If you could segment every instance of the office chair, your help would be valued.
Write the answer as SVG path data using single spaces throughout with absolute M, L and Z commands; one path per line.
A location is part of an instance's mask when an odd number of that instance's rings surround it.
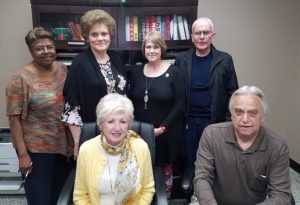
M 155 185 L 155 194 L 153 199 L 152 204 L 161 205 L 167 205 L 168 203 L 166 192 L 166 186 L 162 175 L 162 171 L 160 167 L 155 167 L 155 138 L 153 126 L 152 124 L 142 122 L 134 121 L 131 130 L 137 132 L 141 137 L 148 145 L 151 155 Z M 72 204 L 73 199 L 72 198 L 74 186 L 75 176 L 75 169 L 73 169 L 67 179 L 58 199 L 57 205 L 65 205 Z M 95 122 L 91 123 L 85 123 L 82 128 L 80 138 L 79 146 L 84 142 L 100 134 L 99 128 Z
M 184 194 L 185 194 L 186 198 L 186 202 L 189 203 L 190 201 L 190 199 L 194 192 L 193 185 L 193 181 L 195 173 L 195 167 L 193 166 L 192 166 L 185 168 L 185 169 L 182 176 L 181 181 L 181 189 Z
M 181 188 L 183 192 L 186 196 L 186 202 L 189 203 L 190 201 L 191 196 L 192 196 L 194 191 L 193 188 L 193 181 L 195 174 L 195 168 L 193 165 L 192 167 L 188 167 L 187 170 L 186 168 L 182 177 L 181 186 Z M 292 195 L 290 203 L 290 205 L 295 205 L 295 201 L 293 195 Z

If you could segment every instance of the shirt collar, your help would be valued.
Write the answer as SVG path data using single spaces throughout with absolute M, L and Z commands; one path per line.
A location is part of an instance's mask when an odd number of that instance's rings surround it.
M 252 144 L 248 150 L 249 151 L 254 151 L 252 152 L 259 151 L 265 151 L 267 148 L 267 138 L 265 135 L 265 129 L 262 125 L 257 136 L 257 137 L 253 144 Z M 229 143 L 236 144 L 236 139 L 234 131 L 234 126 L 233 128 L 232 122 L 231 124 L 228 128 L 228 130 L 224 137 L 225 142 Z

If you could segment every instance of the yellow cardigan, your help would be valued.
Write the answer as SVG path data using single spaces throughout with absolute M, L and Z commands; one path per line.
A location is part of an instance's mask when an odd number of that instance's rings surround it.
M 98 187 L 100 178 L 102 175 L 103 170 L 107 163 L 107 158 L 99 153 L 101 144 L 100 135 L 90 140 L 89 140 L 82 145 L 80 149 L 77 161 L 76 175 L 73 196 L 73 200 L 75 205 L 100 205 L 100 196 L 98 192 Z M 141 170 L 141 183 L 138 187 L 136 191 L 129 200 L 127 204 L 130 205 L 150 205 L 155 191 L 154 186 L 153 172 L 152 168 L 151 157 L 149 149 L 147 144 L 140 138 L 130 138 L 131 147 L 137 158 L 138 164 Z

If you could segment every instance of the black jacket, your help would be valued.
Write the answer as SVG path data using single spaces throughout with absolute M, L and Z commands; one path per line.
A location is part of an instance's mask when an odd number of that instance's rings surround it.
M 68 102 L 72 107 L 76 106 L 80 106 L 79 114 L 83 122 L 96 122 L 96 107 L 100 99 L 107 94 L 107 85 L 105 80 L 101 72 L 98 64 L 92 51 L 89 47 L 87 50 L 77 55 L 73 60 L 66 79 L 64 88 L 63 93 L 66 102 Z M 126 81 L 126 75 L 124 67 L 121 59 L 118 54 L 113 51 L 107 51 L 111 62 L 111 67 L 116 84 L 117 85 L 120 83 L 120 76 L 123 76 Z M 126 90 L 127 86 L 122 89 L 115 85 L 116 92 L 120 94 L 126 94 Z
M 211 44 L 211 50 L 213 58 L 211 66 L 209 84 L 209 89 L 211 104 L 211 123 L 215 123 L 222 122 L 230 120 L 230 112 L 228 107 L 230 98 L 233 92 L 238 88 L 238 84 L 237 77 L 235 71 L 232 57 L 227 53 L 218 50 Z M 192 57 L 195 52 L 195 48 L 193 48 L 180 54 L 176 58 L 175 65 L 179 67 L 182 71 L 184 77 L 186 89 L 186 118 L 188 115 L 189 110 L 190 88 L 190 80 L 192 61 Z

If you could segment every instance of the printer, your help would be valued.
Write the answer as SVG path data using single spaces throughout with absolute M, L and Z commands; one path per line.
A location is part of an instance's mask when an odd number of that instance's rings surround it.
M 19 164 L 18 157 L 14 148 L 11 141 L 10 130 L 9 128 L 4 127 L 0 127 L 0 193 L 13 194 L 17 194 L 21 191 L 19 190 L 22 182 L 21 174 L 18 172 L 19 168 Z
M 8 172 L 9 173 L 18 172 L 18 158 L 15 150 L 12 145 L 11 140 L 9 128 L 0 128 L 0 173 Z

